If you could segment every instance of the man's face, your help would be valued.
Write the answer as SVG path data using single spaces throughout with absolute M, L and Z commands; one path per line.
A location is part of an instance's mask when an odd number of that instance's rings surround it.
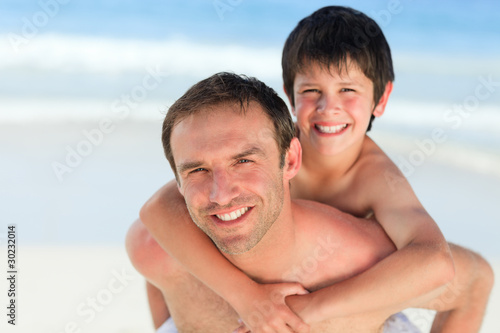
M 237 254 L 246 252 L 253 248 L 264 236 L 281 212 L 284 198 L 284 184 L 283 171 L 279 167 L 279 153 L 277 144 L 274 138 L 274 126 L 258 104 L 252 102 L 244 115 L 234 110 L 240 106 L 228 105 L 215 106 L 213 112 L 203 112 L 187 117 L 174 127 L 171 137 L 172 150 L 179 178 L 179 188 L 186 201 L 187 207 L 193 220 L 215 243 L 219 249 L 228 254 Z

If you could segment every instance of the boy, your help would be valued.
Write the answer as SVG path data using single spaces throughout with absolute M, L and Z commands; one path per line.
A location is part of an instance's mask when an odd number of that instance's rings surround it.
M 393 73 L 390 49 L 378 25 L 364 14 L 346 7 L 325 7 L 301 21 L 290 35 L 285 45 L 282 58 L 284 87 L 297 120 L 298 137 L 303 148 L 302 168 L 291 184 L 293 198 L 316 200 L 358 217 L 374 217 L 381 225 L 398 250 L 366 271 L 353 278 L 328 286 L 328 296 L 319 308 L 310 308 L 310 318 L 342 317 L 389 307 L 402 309 L 420 304 L 442 289 L 454 276 L 453 262 L 449 248 L 437 226 L 418 201 L 410 187 L 397 168 L 374 142 L 365 133 L 370 128 L 373 118 L 382 115 L 392 90 Z M 159 191 L 141 210 L 141 219 L 163 248 L 182 263 L 192 274 L 205 283 L 230 303 L 253 332 L 287 332 L 287 326 L 296 331 L 307 331 L 303 323 L 286 306 L 285 297 L 302 291 L 294 284 L 258 285 L 232 266 L 223 258 L 210 241 L 192 222 L 180 207 L 183 203 L 172 182 Z M 443 329 L 450 328 L 456 323 L 467 319 L 471 332 L 479 329 L 484 309 L 478 309 L 479 313 L 473 318 L 448 313 L 438 315 L 437 321 Z M 276 301 L 264 313 L 253 305 L 272 298 Z M 264 321 L 252 322 L 252 315 L 257 312 L 266 317 Z M 280 295 L 279 301 L 272 295 Z M 242 326 L 238 331 L 246 332 Z

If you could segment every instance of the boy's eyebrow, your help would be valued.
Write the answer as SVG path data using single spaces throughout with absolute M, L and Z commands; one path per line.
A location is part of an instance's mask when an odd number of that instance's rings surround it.
M 360 85 L 360 83 L 354 80 L 342 80 L 338 83 L 340 84 L 349 85 Z
M 359 86 L 360 84 L 359 82 L 355 80 L 342 79 L 337 82 L 338 85 L 354 85 Z M 320 85 L 314 81 L 310 80 L 312 81 L 299 82 L 298 87 L 312 87 Z

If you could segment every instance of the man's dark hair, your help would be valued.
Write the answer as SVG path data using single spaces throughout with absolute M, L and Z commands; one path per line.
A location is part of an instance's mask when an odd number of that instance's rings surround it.
M 170 141 L 174 126 L 187 117 L 200 112 L 217 112 L 217 106 L 226 105 L 232 105 L 239 106 L 239 110 L 244 114 L 251 102 L 258 103 L 269 118 L 273 123 L 275 131 L 274 135 L 280 154 L 280 167 L 283 167 L 285 155 L 295 134 L 294 124 L 287 106 L 274 90 L 255 78 L 225 72 L 221 72 L 199 82 L 194 85 L 170 107 L 163 122 L 162 139 L 165 154 L 178 181 L 179 181 Z

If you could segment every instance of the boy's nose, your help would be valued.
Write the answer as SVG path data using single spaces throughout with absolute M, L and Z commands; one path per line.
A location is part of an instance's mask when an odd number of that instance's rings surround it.
M 209 198 L 211 202 L 217 203 L 218 205 L 223 206 L 229 204 L 234 198 L 238 196 L 237 187 L 234 181 L 232 181 L 230 176 L 224 171 L 213 171 L 213 175 Z
M 333 94 L 324 94 L 319 102 L 318 106 L 317 111 L 321 113 L 336 113 L 340 112 L 340 102 L 338 98 Z

